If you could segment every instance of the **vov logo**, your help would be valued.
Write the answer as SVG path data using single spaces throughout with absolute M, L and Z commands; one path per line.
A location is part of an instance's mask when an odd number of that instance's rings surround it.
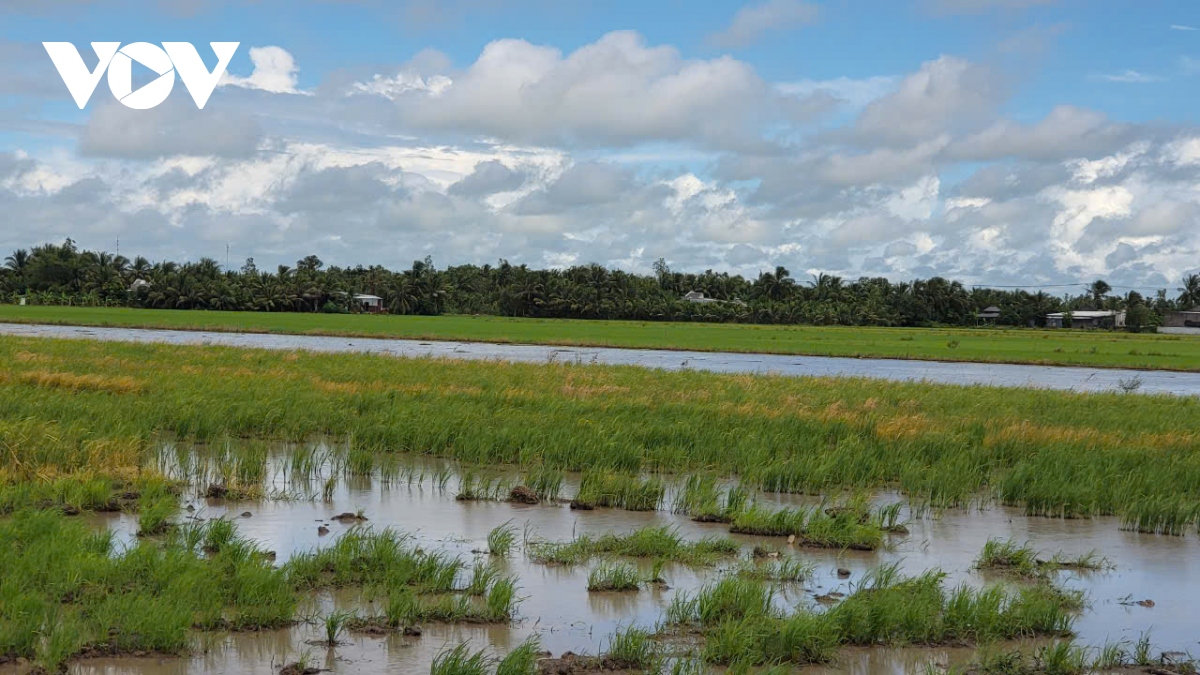
M 42 42 L 78 107 L 84 109 L 106 70 L 109 89 L 124 106 L 141 110 L 153 108 L 166 100 L 173 88 L 177 73 L 199 109 L 203 109 L 240 44 L 236 42 L 211 42 L 211 47 L 218 59 L 215 69 L 209 72 L 193 44 L 182 42 L 163 42 L 162 47 L 144 42 L 135 42 L 122 47 L 120 42 L 96 42 L 90 43 L 99 61 L 95 70 L 89 71 L 76 47 L 69 42 Z M 132 66 L 134 61 L 158 74 L 157 78 L 135 91 L 132 87 Z

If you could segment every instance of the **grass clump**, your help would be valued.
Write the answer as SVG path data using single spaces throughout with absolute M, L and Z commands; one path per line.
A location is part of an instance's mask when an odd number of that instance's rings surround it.
M 492 555 L 503 557 L 509 555 L 517 540 L 517 530 L 510 521 L 492 529 L 487 536 L 488 552 Z
M 523 484 L 532 490 L 539 500 L 553 503 L 558 500 L 561 493 L 564 480 L 564 473 L 560 470 L 544 466 L 538 466 L 526 470 L 523 475 Z
M 665 494 L 665 485 L 660 478 L 648 478 L 620 473 L 607 469 L 590 469 L 583 472 L 579 492 L 573 503 L 575 506 L 617 508 L 634 511 L 650 511 L 657 510 L 662 502 Z
M 290 559 L 285 568 L 289 578 L 297 589 L 305 590 L 356 585 L 370 585 L 386 587 L 408 586 L 425 593 L 448 593 L 456 590 L 455 582 L 464 564 L 441 553 L 424 553 L 410 543 L 408 536 L 389 529 L 376 532 L 367 526 L 354 526 L 330 546 L 315 551 L 297 554 Z
M 876 550 L 884 545 L 884 531 L 878 523 L 862 516 L 854 510 L 817 507 L 800 507 L 773 511 L 756 505 L 751 507 L 733 519 L 730 530 L 734 533 L 768 536 L 794 537 L 797 545 L 825 548 L 864 550 Z
M 96 533 L 86 525 L 51 511 L 21 511 L 0 523 L 0 571 L 0 654 L 34 660 L 54 671 L 62 662 L 87 648 L 114 654 L 141 651 L 169 654 L 184 654 L 192 647 L 192 629 L 252 629 L 278 627 L 291 623 L 298 599 L 282 570 L 274 569 L 254 544 L 236 537 L 220 550 L 208 553 L 201 550 L 209 524 L 177 526 L 161 540 L 142 540 L 125 549 L 118 549 L 110 532 Z
M 975 568 L 983 570 L 996 570 L 1022 577 L 1033 578 L 1060 570 L 1093 571 L 1101 570 L 1112 564 L 1093 550 L 1073 557 L 1058 553 L 1048 559 L 1042 558 L 1039 552 L 1025 544 L 1021 544 L 1013 540 L 989 539 L 975 562 Z
M 537 675 L 541 647 L 537 636 L 532 636 L 502 658 L 498 659 L 488 654 L 486 649 L 472 652 L 467 643 L 460 643 L 452 647 L 448 646 L 436 655 L 431 666 L 430 675 Z
M 624 534 L 608 533 L 599 536 L 583 535 L 569 542 L 536 542 L 529 545 L 529 553 L 535 561 L 545 564 L 576 565 L 598 557 L 650 558 L 699 566 L 713 563 L 721 557 L 735 555 L 741 550 L 737 543 L 727 538 L 708 537 L 697 541 L 687 541 L 674 529 L 668 526 L 636 529 Z
M 694 595 L 679 594 L 667 612 L 668 625 L 699 630 L 704 639 L 702 654 L 707 662 L 744 667 L 783 663 L 798 665 L 830 662 L 841 645 L 878 646 L 977 644 L 1021 637 L 1069 635 L 1079 598 L 1043 583 L 1010 591 L 1001 587 L 979 590 L 964 585 L 949 591 L 943 587 L 944 574 L 934 571 L 912 578 L 900 576 L 897 565 L 879 567 L 866 576 L 859 590 L 826 611 L 802 607 L 788 614 L 774 603 L 770 584 L 735 576 L 707 585 Z
M 538 675 L 537 662 L 540 657 L 541 645 L 538 636 L 531 636 L 497 662 L 495 675 Z
M 683 486 L 676 495 L 672 507 L 673 512 L 687 515 L 697 522 L 713 522 L 728 523 L 745 510 L 750 498 L 750 491 L 741 485 L 722 490 L 715 476 L 709 475 L 695 474 L 688 476 Z
M 621 563 L 619 564 L 603 564 L 591 570 L 588 577 L 587 590 L 591 592 L 633 591 L 639 590 L 643 580 L 637 568 L 632 565 Z
M 466 643 L 461 643 L 453 647 L 445 649 L 434 657 L 431 666 L 430 675 L 491 675 L 495 659 L 488 655 L 486 650 L 471 652 Z
M 498 476 L 489 476 L 474 470 L 464 470 L 459 477 L 459 491 L 456 495 L 456 499 L 460 501 L 499 501 L 507 497 L 511 488 L 510 481 Z

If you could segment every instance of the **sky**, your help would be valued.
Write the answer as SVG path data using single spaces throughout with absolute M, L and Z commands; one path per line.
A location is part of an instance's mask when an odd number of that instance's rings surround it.
M 750 275 L 782 264 L 801 280 L 817 273 L 909 279 L 941 275 L 976 285 L 1052 288 L 1104 278 L 1117 289 L 1175 289 L 1184 274 L 1200 271 L 1200 4 L 1190 0 L 605 0 L 257 0 L 0 0 L 0 252 L 72 237 L 80 246 L 174 261 L 214 258 L 235 268 L 252 256 L 261 269 L 315 254 L 328 264 L 403 267 L 429 255 L 438 266 L 506 261 L 540 268 L 592 263 L 646 273 L 659 257 L 679 271 L 717 270 Z M 98 62 L 89 42 L 192 42 L 210 69 L 217 63 L 210 41 L 241 43 L 211 99 L 199 110 L 179 81 L 162 106 L 136 111 L 118 102 L 102 79 L 84 110 L 78 109 L 41 42 L 73 42 L 90 69 Z

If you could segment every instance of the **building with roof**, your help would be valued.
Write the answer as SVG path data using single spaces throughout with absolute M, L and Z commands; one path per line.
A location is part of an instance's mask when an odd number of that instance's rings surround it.
M 1122 310 L 1078 310 L 1071 312 L 1050 313 L 1046 315 L 1046 328 L 1062 328 L 1066 327 L 1090 329 L 1103 328 L 1124 328 L 1126 324 L 1126 312 Z
M 378 296 L 367 294 L 354 294 L 353 299 L 355 305 L 365 312 L 372 313 L 382 313 L 384 309 L 383 306 L 383 299 Z
M 977 321 L 981 324 L 994 324 L 999 319 L 1001 312 L 1000 308 L 993 306 L 989 306 L 976 314 Z
M 1158 329 L 1159 333 L 1200 335 L 1200 306 L 1187 310 L 1164 312 L 1162 326 Z

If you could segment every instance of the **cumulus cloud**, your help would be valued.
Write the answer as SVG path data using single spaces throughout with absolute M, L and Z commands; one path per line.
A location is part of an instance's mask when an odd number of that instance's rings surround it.
M 250 76 L 246 77 L 235 76 L 227 72 L 222 76 L 219 85 L 258 90 L 279 94 L 305 94 L 297 89 L 299 69 L 293 56 L 285 49 L 276 46 L 250 47 L 249 55 L 254 67 Z
M 765 125 L 788 120 L 796 111 L 795 100 L 763 81 L 749 64 L 727 57 L 704 60 L 684 59 L 673 46 L 649 46 L 637 32 L 613 32 L 566 55 L 554 48 L 511 39 L 494 41 L 486 46 L 476 61 L 462 72 L 420 75 L 403 70 L 400 77 L 358 83 L 353 91 L 376 91 L 393 99 L 396 122 L 406 128 L 427 131 L 453 131 L 499 137 L 521 142 L 554 143 L 624 144 L 652 141 L 695 141 L 723 148 L 761 144 Z
M 819 6 L 799 0 L 767 0 L 762 3 L 743 7 L 736 14 L 727 28 L 710 36 L 710 41 L 717 46 L 728 48 L 744 47 L 757 41 L 765 34 L 772 31 L 787 30 L 815 22 L 820 13 Z
M 1008 90 L 1000 74 L 989 68 L 957 57 L 943 56 L 923 64 L 919 70 L 905 77 L 894 91 L 866 106 L 855 124 L 854 134 L 863 141 L 887 144 L 903 144 L 925 140 L 943 133 L 970 128 L 994 115 L 997 107 L 1007 96 Z

